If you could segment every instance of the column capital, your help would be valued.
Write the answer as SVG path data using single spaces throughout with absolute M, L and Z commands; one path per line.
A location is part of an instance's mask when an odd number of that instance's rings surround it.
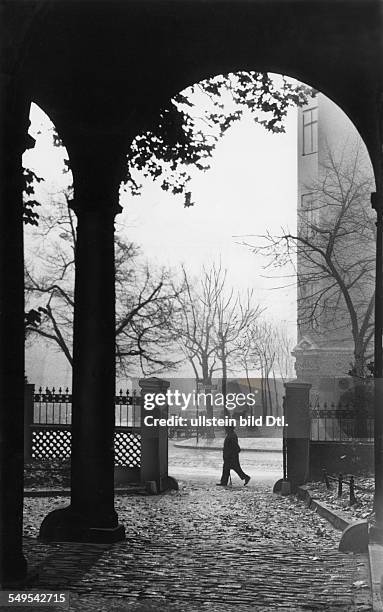
M 75 132 L 71 131 L 64 140 L 68 150 L 71 170 L 73 174 L 74 192 L 74 198 L 70 206 L 78 216 L 83 212 L 109 214 L 113 217 L 122 210 L 119 204 L 119 189 L 122 182 L 127 164 L 126 157 L 127 145 L 125 136 L 115 131 L 103 132 L 96 130 L 84 129 Z
M 103 199 L 94 198 L 90 201 L 84 200 L 79 201 L 79 197 L 68 201 L 69 209 L 72 209 L 78 218 L 88 216 L 92 216 L 94 219 L 99 218 L 100 221 L 107 221 L 108 219 L 113 222 L 116 215 L 122 212 L 122 207 L 116 202 L 114 197 L 110 196 L 109 202 L 107 198 Z

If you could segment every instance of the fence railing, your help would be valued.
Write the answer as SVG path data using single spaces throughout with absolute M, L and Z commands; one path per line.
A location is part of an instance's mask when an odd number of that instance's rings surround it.
M 352 404 L 320 404 L 310 405 L 311 427 L 311 441 L 346 442 L 355 440 L 372 441 L 374 438 L 374 418 L 365 411 L 357 410 Z
M 68 388 L 64 389 L 46 388 L 45 392 L 41 387 L 25 404 L 25 444 L 24 449 L 26 458 L 50 459 L 55 458 L 69 458 L 71 453 L 72 395 Z M 115 399 L 115 465 L 127 467 L 140 467 L 141 457 L 141 398 L 139 393 L 120 390 Z
M 72 418 L 72 395 L 67 387 L 64 391 L 61 387 L 57 390 L 53 387 L 52 389 L 46 388 L 44 392 L 41 387 L 34 395 L 33 401 L 34 405 L 33 424 L 66 425 L 70 425 Z M 140 400 L 140 396 L 135 390 L 131 393 L 128 389 L 124 392 L 121 388 L 119 392 L 115 397 L 115 423 L 116 427 L 140 427 L 141 423 Z

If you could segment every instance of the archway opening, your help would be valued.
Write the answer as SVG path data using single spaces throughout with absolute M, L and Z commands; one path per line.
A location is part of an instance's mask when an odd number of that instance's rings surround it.
M 56 128 L 46 113 L 36 104 L 32 102 L 30 112 L 30 126 L 29 133 L 35 140 L 35 146 L 23 154 L 24 172 L 28 178 L 24 194 L 24 207 L 33 214 L 25 222 L 25 305 L 27 318 L 26 323 L 26 378 L 37 387 L 65 389 L 71 386 L 71 373 L 72 341 L 74 286 L 74 254 L 76 230 L 76 216 L 69 206 L 73 195 L 73 180 L 68 153 Z
M 225 394 L 246 390 L 257 395 L 253 406 L 245 405 L 244 417 L 271 417 L 270 422 L 282 415 L 283 382 L 295 376 L 291 352 L 295 353 L 298 378 L 311 383 L 321 367 L 327 368 L 316 381 L 316 401 L 339 400 L 341 389 L 333 376 L 347 380 L 354 364 L 356 338 L 350 338 L 343 296 L 331 275 L 316 271 L 321 262 L 311 258 L 318 236 L 331 235 L 338 212 L 342 180 L 352 190 L 352 200 L 344 203 L 342 231 L 366 242 L 372 249 L 368 254 L 369 289 L 373 286 L 373 240 L 369 225 L 373 218 L 367 197 L 374 186 L 368 154 L 346 115 L 322 94 L 308 92 L 306 101 L 288 80 L 290 102 L 299 101 L 304 106 L 289 112 L 277 85 L 281 77 L 273 76 L 275 92 L 260 105 L 248 103 L 239 113 L 241 76 L 233 75 L 228 82 L 237 81 L 234 98 L 212 80 L 207 88 L 198 84 L 176 96 L 175 103 L 182 112 L 182 125 L 164 110 L 153 133 L 139 135 L 133 143 L 129 171 L 130 193 L 121 188 L 121 203 L 126 204 L 124 213 L 117 219 L 116 261 L 117 283 L 117 325 L 126 319 L 117 343 L 118 389 L 132 388 L 132 380 L 143 374 L 186 379 L 187 390 L 214 391 Z M 219 329 L 214 329 L 215 344 L 209 346 L 207 377 L 193 339 L 181 333 L 206 301 L 206 287 L 213 286 L 213 295 L 224 282 L 220 295 L 221 318 L 219 324 L 235 336 L 237 330 L 229 326 L 244 313 L 253 321 L 231 341 L 232 356 L 223 363 L 223 345 L 218 343 Z M 358 280 L 361 262 L 349 255 L 347 241 L 340 235 L 336 253 L 351 284 L 355 283 L 353 291 L 368 317 L 364 341 L 368 338 L 372 314 Z M 71 248 L 59 218 L 51 221 L 55 247 Z M 56 292 L 62 324 L 71 327 L 70 308 L 61 291 Z M 193 426 L 186 432 L 196 441 L 206 433 Z M 351 211 L 360 210 L 366 224 L 359 214 L 356 226 L 350 226 Z M 194 144 L 182 143 L 182 135 L 194 130 Z M 51 342 L 58 347 L 56 326 L 51 318 Z M 364 346 L 363 367 L 368 367 L 369 339 Z M 63 386 L 67 383 L 58 380 L 39 383 L 48 386 Z M 194 407 L 193 417 L 205 416 L 208 411 Z M 141 181 L 146 182 L 142 194 L 133 198 Z M 328 188 L 332 191 L 332 203 L 325 202 Z M 307 251 L 302 245 L 309 237 L 312 242 Z M 178 407 L 172 414 L 180 416 L 183 409 Z M 69 229 L 75 229 L 75 220 L 69 220 Z M 204 125 L 213 133 L 203 136 Z M 136 318 L 126 316 L 138 308 Z M 280 129 L 286 119 L 286 133 Z M 198 147 L 206 154 L 195 154 Z M 283 109 L 279 120 L 274 116 Z M 352 168 L 356 169 L 352 183 Z
M 219 269 L 231 269 L 229 276 L 243 297 L 249 287 L 249 269 L 257 280 L 255 294 L 262 311 L 261 289 L 265 291 L 268 310 L 284 314 L 256 321 L 257 332 L 261 337 L 261 321 L 266 324 L 266 338 L 260 343 L 271 355 L 263 355 L 260 347 L 249 373 L 247 365 L 231 362 L 226 384 L 248 388 L 248 379 L 260 377 L 258 411 L 247 406 L 247 416 L 280 416 L 282 409 L 283 382 L 298 375 L 298 380 L 313 384 L 312 402 L 326 408 L 341 401 L 353 409 L 352 385 L 362 376 L 368 378 L 370 374 L 372 353 L 375 228 L 375 216 L 370 206 L 370 194 L 374 189 L 374 178 L 367 150 L 355 128 L 342 110 L 321 93 L 315 92 L 287 121 L 295 122 L 290 150 L 280 134 L 270 134 L 270 141 L 263 140 L 264 126 L 249 113 L 233 124 L 216 147 L 212 168 L 200 177 L 192 176 L 185 211 L 182 207 L 183 194 L 178 197 L 179 210 L 175 209 L 175 199 L 161 196 L 160 185 L 157 190 L 153 183 L 147 188 L 148 208 L 128 197 L 122 220 L 132 237 L 139 236 L 155 260 L 174 268 L 175 261 L 189 268 L 188 285 L 195 289 L 192 298 L 188 297 L 190 311 L 183 319 L 185 328 L 195 314 L 192 302 L 206 303 L 203 278 L 208 284 Z M 206 379 L 196 344 L 180 327 L 184 353 L 189 355 L 190 388 L 208 391 L 210 384 L 219 393 L 222 389 L 222 359 L 216 370 L 216 380 Z M 335 228 L 337 233 L 333 256 L 337 266 L 332 270 L 318 250 L 325 252 Z M 198 85 L 181 93 L 181 104 L 188 106 Z M 170 181 L 165 168 L 158 172 L 157 182 Z M 318 418 L 318 436 L 328 436 L 328 430 Z M 345 431 L 332 423 L 329 415 L 329 427 L 341 437 Z M 254 167 L 246 174 L 240 174 L 249 158 Z M 195 443 L 202 432 L 187 431 Z M 203 123 L 207 114 L 192 108 Z M 354 314 L 358 320 L 357 328 L 350 333 Z M 367 436 L 372 437 L 372 419 L 369 419 Z M 211 90 L 201 94 L 211 100 L 214 83 Z M 357 347 L 362 345 L 364 354 L 357 356 Z M 360 247 L 367 257 L 362 261 L 359 256 Z M 269 337 L 274 337 L 274 346 L 267 346 Z M 273 361 L 266 381 L 262 375 L 266 372 Z M 350 296 L 352 305 L 349 309 L 345 303 Z M 233 150 L 235 159 L 225 160 Z M 276 379 L 282 379 L 281 389 L 277 387 Z M 257 144 L 262 146 L 262 153 L 256 153 Z M 234 285 L 229 281 L 228 296 Z M 253 140 L 246 140 L 254 129 Z M 277 157 L 285 147 L 285 156 Z M 348 287 L 340 287 L 342 278 Z M 277 318 L 277 330 L 271 328 Z M 226 113 L 219 108 L 217 116 Z M 232 116 L 233 108 L 225 111 Z

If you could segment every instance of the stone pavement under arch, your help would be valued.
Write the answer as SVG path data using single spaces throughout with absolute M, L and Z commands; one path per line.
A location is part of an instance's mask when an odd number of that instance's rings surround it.
M 39 568 L 39 579 L 32 587 L 44 590 L 65 590 L 70 592 L 71 599 L 70 610 L 121 612 L 125 610 L 173 610 L 179 612 L 194 612 L 206 610 L 213 612 L 263 610 L 370 610 L 367 555 L 358 554 L 340 554 L 337 549 L 340 533 L 294 498 L 272 495 L 269 483 L 252 481 L 246 488 L 233 476 L 233 488 L 215 487 L 216 479 L 181 481 L 179 491 L 156 496 L 129 496 L 116 498 L 116 507 L 127 533 L 126 541 L 112 545 L 65 543 L 45 544 L 36 540 L 38 526 L 47 512 L 65 503 L 64 499 L 42 498 L 26 498 L 25 503 L 25 552 L 30 568 Z

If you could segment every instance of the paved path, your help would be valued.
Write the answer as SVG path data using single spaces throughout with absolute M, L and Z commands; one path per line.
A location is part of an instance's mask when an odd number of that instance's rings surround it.
M 264 452 L 282 452 L 282 437 L 267 438 L 255 437 L 250 438 L 242 437 L 239 439 L 239 443 L 242 450 Z M 189 438 L 191 439 L 180 440 L 176 440 L 173 442 L 174 446 L 184 448 L 190 448 L 195 450 L 216 451 L 222 452 L 224 438 L 219 438 L 211 439 L 205 438 L 201 438 L 197 444 L 196 438 Z
M 169 446 L 169 473 L 176 478 L 185 480 L 194 479 L 219 482 L 222 470 L 222 450 L 214 452 L 207 452 L 203 449 L 192 449 L 179 447 L 172 443 Z M 240 454 L 240 460 L 244 471 L 250 475 L 253 482 L 262 482 L 267 483 L 272 487 L 273 483 L 277 480 L 282 477 L 282 452 L 249 452 L 244 450 Z M 233 482 L 241 482 L 233 472 Z
M 294 499 L 272 495 L 269 484 L 256 483 L 244 488 L 240 482 L 231 488 L 216 487 L 214 478 L 210 482 L 197 479 L 181 483 L 180 491 L 154 497 L 136 496 L 116 498 L 117 512 L 127 531 L 127 541 L 110 546 L 64 543 L 52 545 L 42 544 L 34 539 L 40 521 L 48 511 L 61 505 L 63 501 L 50 498 L 26 500 L 25 518 L 26 528 L 25 551 L 31 567 L 40 566 L 39 589 L 68 589 L 71 594 L 71 610 L 121 612 L 125 610 L 191 612 L 204 611 L 215 612 L 293 610 L 360 611 L 369 609 L 369 588 L 363 588 L 368 580 L 366 555 L 339 554 L 337 548 L 340 534 L 319 517 Z

